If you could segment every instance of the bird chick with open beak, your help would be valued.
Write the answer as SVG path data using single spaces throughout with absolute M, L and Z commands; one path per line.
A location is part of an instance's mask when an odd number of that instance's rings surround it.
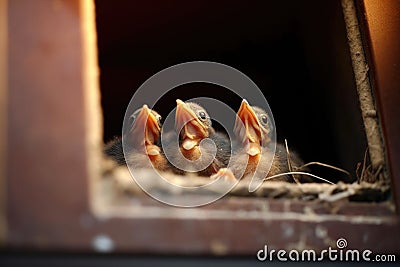
M 111 157 L 120 165 L 124 165 L 128 163 L 131 166 L 135 168 L 149 168 L 153 167 L 158 170 L 166 170 L 168 167 L 168 162 L 165 157 L 159 144 L 161 133 L 161 116 L 156 111 L 149 109 L 147 105 L 143 105 L 143 107 L 135 111 L 130 117 L 130 128 L 124 137 L 126 141 L 125 154 L 127 154 L 127 158 L 124 157 L 122 145 L 122 138 L 117 138 L 106 145 L 105 154 Z
M 193 102 L 184 102 L 178 99 L 176 99 L 177 104 L 175 122 L 175 129 L 177 134 L 179 134 L 179 150 L 172 150 L 172 161 L 180 162 L 185 165 L 185 170 L 197 170 L 197 173 L 202 176 L 209 176 L 216 173 L 220 168 L 226 166 L 230 156 L 230 143 L 228 138 L 224 135 L 215 131 L 212 125 L 211 118 L 203 107 Z M 201 142 L 208 138 L 216 145 L 214 146 L 209 142 Z M 181 173 L 181 174 L 186 172 L 177 168 L 176 172 Z M 208 166 L 204 165 L 210 162 Z
M 249 105 L 247 101 L 243 100 L 238 111 L 234 128 L 234 133 L 236 137 L 236 144 L 231 161 L 231 165 L 229 169 L 223 168 L 219 170 L 217 174 L 210 177 L 214 179 L 224 177 L 225 179 L 234 181 L 246 177 L 251 177 L 255 172 L 265 174 L 264 178 L 272 176 L 280 173 L 289 172 L 289 166 L 287 160 L 287 156 L 285 147 L 278 143 L 274 154 L 270 146 L 272 127 L 268 113 L 261 108 Z M 291 153 L 291 162 L 293 167 L 301 166 L 302 162 L 296 153 Z M 290 176 L 278 177 L 277 180 L 291 181 Z M 269 164 L 270 166 L 268 171 Z

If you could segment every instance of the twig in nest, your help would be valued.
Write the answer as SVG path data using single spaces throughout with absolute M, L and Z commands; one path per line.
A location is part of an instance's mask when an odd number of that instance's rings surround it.
M 295 175 L 297 174 L 309 176 L 313 177 L 328 183 L 331 184 L 335 184 L 328 180 L 313 174 L 306 172 L 301 172 L 302 168 L 304 168 L 310 165 L 318 165 L 323 166 L 337 170 L 345 173 L 351 177 L 350 173 L 345 170 L 339 168 L 328 164 L 317 162 L 313 162 L 307 163 L 302 166 L 298 168 L 297 167 L 295 172 L 293 168 L 291 161 L 290 152 L 288 146 L 287 139 L 285 139 L 285 146 L 287 154 L 287 160 L 288 164 L 289 172 L 285 173 L 283 173 L 268 177 L 265 180 L 273 179 L 274 178 L 289 174 L 297 184 L 301 184 L 297 177 Z
M 371 164 L 369 164 L 368 147 L 365 152 L 363 162 L 359 162 L 356 169 L 357 181 L 358 183 L 365 182 L 373 183 L 378 181 L 378 177 L 380 173 L 381 173 L 383 169 L 383 165 L 380 165 L 375 171 L 373 168 Z M 362 164 L 361 175 L 360 172 L 360 168 Z
M 347 189 L 347 190 L 331 195 L 326 192 L 319 194 L 319 199 L 324 201 L 331 202 L 335 202 L 342 199 L 347 198 L 350 196 L 354 195 L 356 193 L 354 189 L 350 188 Z
M 368 164 L 369 160 L 368 151 L 368 147 L 365 152 L 363 161 L 362 163 L 358 162 L 356 171 L 357 177 L 357 182 L 359 183 L 364 181 L 367 182 L 372 182 L 377 181 L 377 178 L 380 173 L 381 172 L 383 167 L 379 166 L 377 170 L 373 170 L 372 165 Z M 361 175 L 360 172 L 360 168 L 362 164 Z
M 293 170 L 291 162 L 290 153 L 288 146 L 287 139 L 285 139 L 285 144 L 287 155 L 287 160 L 290 173 L 293 173 Z M 296 183 L 299 184 L 301 183 L 299 181 L 295 175 L 291 174 L 291 176 Z
M 359 176 L 359 171 L 361 166 L 361 162 L 358 162 L 356 167 L 356 171 L 357 181 L 359 184 L 361 180 L 360 174 Z
M 328 180 L 313 174 L 305 172 L 291 171 L 292 172 L 287 172 L 274 175 L 263 179 L 263 181 L 271 180 L 272 179 L 283 176 L 288 175 L 304 175 L 313 177 L 323 181 L 330 184 L 334 185 L 334 183 L 333 183 Z M 298 183 L 300 184 L 299 181 Z
M 378 176 L 381 172 L 383 168 L 383 167 L 381 164 L 376 171 L 374 175 L 374 181 L 377 181 Z
M 324 163 L 318 162 L 310 162 L 308 163 L 307 163 L 298 168 L 300 170 L 311 165 L 317 165 L 333 169 L 338 171 L 341 172 L 345 173 L 347 175 L 351 178 L 351 174 L 347 171 L 338 167 Z
M 368 148 L 367 148 L 364 155 L 363 167 L 361 173 L 360 179 L 359 183 L 360 182 L 363 180 L 364 180 L 364 173 L 366 169 L 366 164 L 368 152 Z

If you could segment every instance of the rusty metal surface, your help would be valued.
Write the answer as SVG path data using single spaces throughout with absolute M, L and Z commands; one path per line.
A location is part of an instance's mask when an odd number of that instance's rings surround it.
M 369 54 L 370 67 L 374 80 L 375 92 L 378 103 L 379 111 L 379 116 L 383 124 L 383 130 L 386 147 L 386 153 L 389 164 L 389 170 L 392 180 L 397 207 L 400 207 L 400 135 L 400 120 L 399 122 L 400 108 L 399 104 L 400 98 L 400 29 L 400 2 L 395 0 L 379 1 L 366 0 L 358 2 L 362 19 L 364 24 L 364 36 Z

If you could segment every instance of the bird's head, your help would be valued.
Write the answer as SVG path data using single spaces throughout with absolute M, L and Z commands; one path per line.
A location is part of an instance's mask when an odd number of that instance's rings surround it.
M 149 109 L 147 105 L 143 105 L 143 107 L 135 111 L 130 117 L 131 129 L 130 127 L 129 137 L 130 135 L 129 141 L 132 145 L 136 146 L 145 145 L 148 151 L 150 147 L 154 147 L 147 152 L 149 155 L 158 154 L 158 152 L 154 150 L 155 145 L 159 139 L 161 134 L 161 117 L 158 113 L 151 109 Z
M 208 137 L 213 131 L 211 120 L 208 114 L 203 107 L 195 103 L 191 102 L 184 102 L 178 99 L 176 100 L 177 104 L 175 123 L 175 127 L 176 131 L 180 133 L 180 138 L 182 147 L 186 150 L 190 150 L 199 145 L 201 140 Z
M 246 152 L 248 154 L 251 156 L 255 156 L 261 154 L 261 148 L 267 144 L 271 141 L 270 137 L 271 127 L 270 122 L 270 118 L 267 113 L 261 108 L 253 106 L 254 107 L 250 106 L 248 102 L 244 98 L 237 113 L 234 129 L 234 133 L 245 146 Z

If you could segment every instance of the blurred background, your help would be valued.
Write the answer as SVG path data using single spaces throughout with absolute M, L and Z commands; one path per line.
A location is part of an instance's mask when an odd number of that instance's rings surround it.
M 127 106 L 136 89 L 152 75 L 170 66 L 184 62 L 200 60 L 218 62 L 234 67 L 251 78 L 263 92 L 272 110 L 276 124 L 278 140 L 288 139 L 290 148 L 298 151 L 305 161 L 318 161 L 331 164 L 348 170 L 354 174 L 357 162 L 363 161 L 366 144 L 352 70 L 342 11 L 340 1 L 226 1 L 116 1 L 95 0 L 99 55 L 101 98 L 104 116 L 104 142 L 116 135 L 121 135 L 123 117 Z M 223 101 L 237 111 L 241 100 L 226 89 L 207 84 L 192 84 L 178 87 L 162 98 L 156 107 L 160 114 L 167 114 L 174 107 L 176 98 L 186 99 L 202 96 L 212 97 Z M 346 178 L 326 173 L 320 168 L 317 173 L 328 175 L 333 181 Z

